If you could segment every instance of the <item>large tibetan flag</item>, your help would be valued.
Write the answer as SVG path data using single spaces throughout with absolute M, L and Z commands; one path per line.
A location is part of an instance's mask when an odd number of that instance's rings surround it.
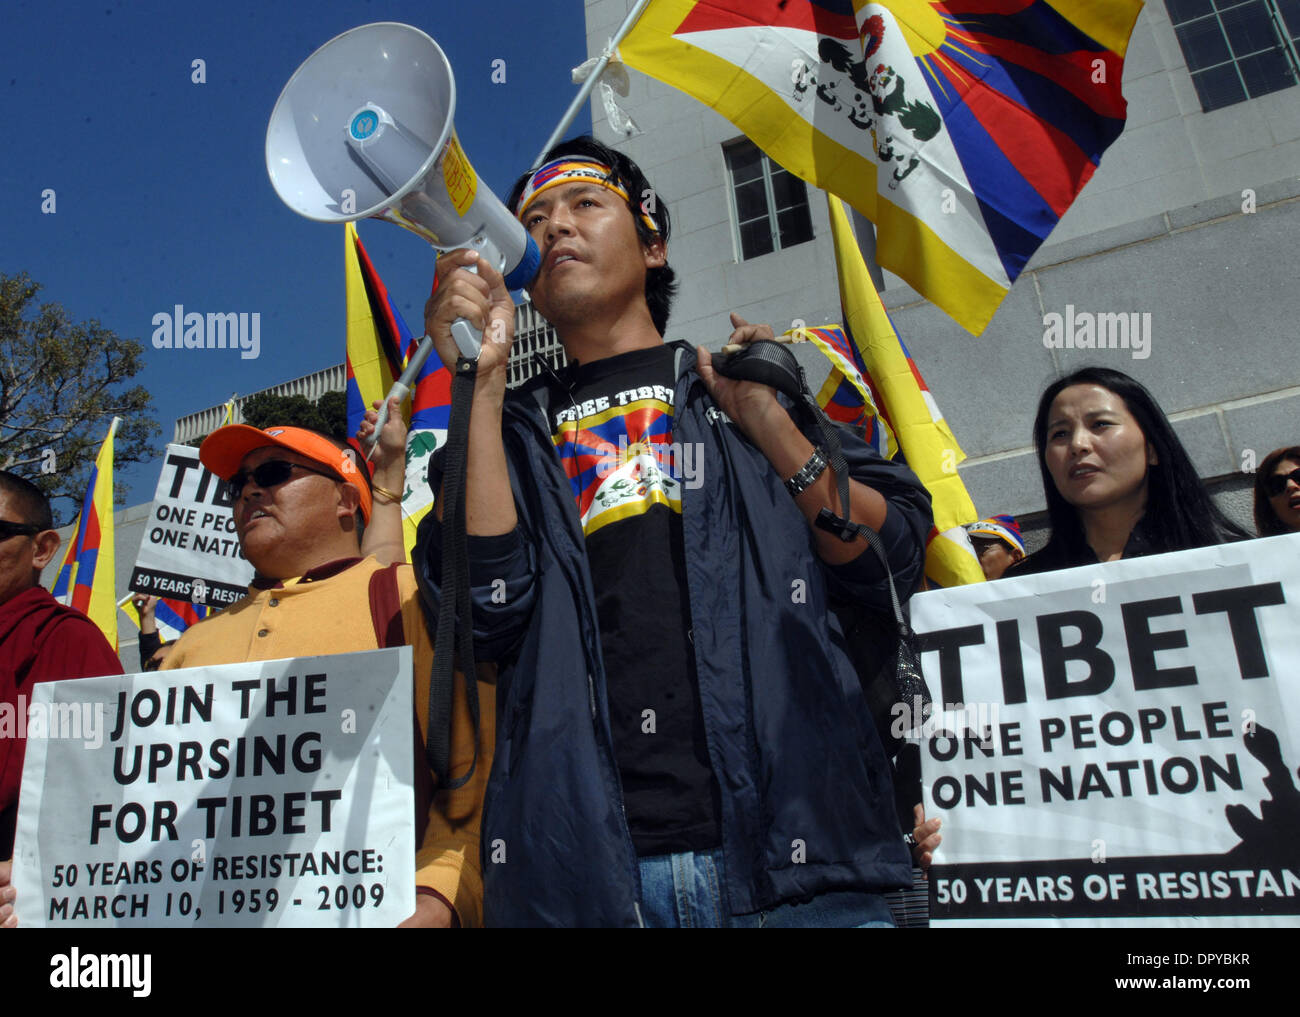
M 117 627 L 115 585 L 113 490 L 114 439 L 120 418 L 114 417 L 97 457 L 77 521 L 52 591 L 55 598 L 87 615 L 101 630 L 111 646 L 117 648 Z
M 1123 58 L 1142 0 L 888 0 L 653 0 L 619 47 L 624 62 L 691 95 L 724 115 L 780 165 L 819 187 L 845 199 L 877 225 L 878 260 L 973 333 L 982 332 L 1015 279 L 1093 174 L 1104 151 L 1123 130 L 1126 106 L 1121 90 Z
M 164 643 L 170 643 L 177 639 L 186 629 L 207 617 L 218 609 L 210 605 L 165 598 L 159 598 L 156 603 L 154 613 L 159 634 Z M 117 604 L 137 627 L 141 627 L 140 615 L 134 604 L 136 594 L 130 594 Z
M 828 195 L 845 331 L 859 353 L 858 363 L 864 365 L 881 414 L 886 420 L 906 461 L 930 493 L 935 522 L 927 544 L 926 577 L 944 588 L 985 580 L 964 526 L 979 518 L 956 467 L 965 457 L 910 355 L 896 333 L 872 281 L 841 202 Z
M 347 393 L 348 433 L 354 436 L 365 414 L 375 401 L 383 399 L 417 347 L 418 339 L 413 337 L 358 237 L 353 223 L 345 224 L 345 268 L 347 320 Z M 406 456 L 406 480 L 402 503 L 404 538 L 409 558 L 420 519 L 428 512 L 433 500 L 426 481 L 429 456 L 445 441 L 450 412 L 451 377 L 435 353 L 428 358 L 412 390 Z

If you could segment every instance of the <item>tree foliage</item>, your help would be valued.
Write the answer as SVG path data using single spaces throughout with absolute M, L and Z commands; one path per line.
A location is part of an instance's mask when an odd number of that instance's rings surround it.
M 157 452 L 152 438 L 160 432 L 146 388 L 126 385 L 143 367 L 143 343 L 122 338 L 95 319 L 78 323 L 57 303 L 34 304 L 41 285 L 22 272 L 12 276 L 0 273 L 0 464 L 33 480 L 51 497 L 57 520 L 67 523 L 79 512 L 94 461 L 114 415 L 122 418 L 115 440 L 115 461 L 118 465 L 154 459 Z M 125 503 L 125 485 L 116 486 L 115 503 Z
M 314 403 L 301 394 L 286 396 L 269 393 L 261 393 L 245 398 L 240 407 L 244 423 L 261 429 L 281 425 L 309 428 L 324 432 L 340 440 L 347 440 L 346 409 L 346 394 L 341 392 L 326 392 Z
M 333 391 L 322 394 L 318 401 L 317 405 L 329 423 L 328 431 L 337 439 L 346 441 L 353 436 L 348 433 L 347 422 L 347 394 L 343 391 Z

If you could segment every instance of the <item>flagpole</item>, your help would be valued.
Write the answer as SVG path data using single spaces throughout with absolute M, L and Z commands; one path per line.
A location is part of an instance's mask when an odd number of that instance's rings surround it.
M 588 75 L 579 91 L 534 161 L 530 171 L 541 165 L 547 152 L 559 141 L 576 116 L 583 103 L 587 100 L 618 45 L 633 26 L 650 0 L 638 0 L 603 51 L 596 65 Z

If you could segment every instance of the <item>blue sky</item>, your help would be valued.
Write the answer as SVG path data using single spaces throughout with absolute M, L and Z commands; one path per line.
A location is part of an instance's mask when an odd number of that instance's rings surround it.
M 26 271 L 44 287 L 39 299 L 61 303 L 76 320 L 93 319 L 146 345 L 146 370 L 135 378 L 152 392 L 163 450 L 177 417 L 341 362 L 344 354 L 343 227 L 304 220 L 281 203 L 266 175 L 264 149 L 267 120 L 283 85 L 306 56 L 337 34 L 364 23 L 399 20 L 433 35 L 451 60 L 458 88 L 457 133 L 480 178 L 500 194 L 530 164 L 576 92 L 569 70 L 587 58 L 582 0 L 537 4 L 511 0 L 341 3 L 106 3 L 6 3 L 0 42 L 0 87 L 11 126 L 0 159 L 0 272 Z M 177 305 L 199 312 L 261 312 L 261 353 L 255 361 L 230 350 L 157 350 L 150 343 L 153 315 Z M 419 239 L 387 224 L 362 222 L 359 233 L 406 319 L 418 331 L 432 276 L 434 251 Z M 146 464 L 118 469 L 131 504 L 151 500 L 158 466 Z M 585 105 L 569 134 L 590 130 L 590 113 Z M 42 214 L 42 191 L 55 190 L 56 213 Z M 192 82 L 192 62 L 205 61 L 205 83 Z M 504 60 L 505 82 L 492 82 L 495 60 Z

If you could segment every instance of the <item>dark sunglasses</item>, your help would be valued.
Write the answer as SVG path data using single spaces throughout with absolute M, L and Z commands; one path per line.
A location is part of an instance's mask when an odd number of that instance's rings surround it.
M 33 536 L 42 531 L 38 525 L 0 520 L 0 540 L 6 540 L 14 536 L 21 535 Z
M 261 488 L 270 488 L 284 483 L 289 480 L 295 468 L 327 477 L 335 482 L 342 479 L 333 472 L 283 460 L 266 460 L 250 471 L 241 470 L 226 481 L 227 493 L 232 501 L 238 499 L 250 478 Z
M 1300 467 L 1287 474 L 1272 474 L 1265 480 L 1265 491 L 1269 497 L 1274 497 L 1282 493 L 1286 488 L 1288 481 L 1294 481 L 1300 485 Z

